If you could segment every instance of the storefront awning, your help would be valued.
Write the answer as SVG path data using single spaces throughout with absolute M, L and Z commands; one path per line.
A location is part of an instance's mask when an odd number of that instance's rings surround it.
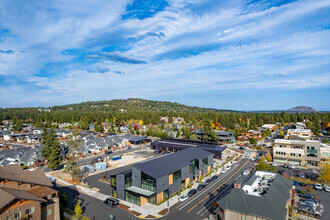
M 130 187 L 125 190 L 138 194 L 139 195 L 141 195 L 145 197 L 149 197 L 155 194 L 155 192 L 150 191 L 143 189 L 133 186 Z

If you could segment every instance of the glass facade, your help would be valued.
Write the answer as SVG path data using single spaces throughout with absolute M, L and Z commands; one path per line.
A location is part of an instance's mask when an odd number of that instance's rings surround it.
M 156 192 L 156 180 L 148 175 L 142 172 L 141 173 L 141 188 L 147 190 L 154 192 Z
M 156 196 L 151 196 L 153 197 L 150 197 L 148 201 L 150 202 L 148 203 L 155 204 L 156 204 Z
M 179 170 L 173 173 L 173 182 L 175 182 L 179 180 L 181 180 L 181 170 Z
M 111 176 L 111 184 L 112 186 L 116 186 L 116 176 Z
M 317 159 L 318 156 L 317 151 L 318 150 L 314 147 L 307 146 L 307 157 L 316 157 Z
M 125 174 L 125 189 L 131 186 L 132 186 L 132 173 L 127 173 L 129 174 Z
M 194 172 L 194 165 L 192 163 L 189 168 L 190 168 L 190 173 L 193 174 Z
M 132 193 L 125 191 L 125 201 L 135 204 L 139 206 L 140 206 L 140 196 L 132 194 Z
M 168 189 L 164 191 L 163 192 L 163 199 L 166 200 L 169 198 L 169 190 Z

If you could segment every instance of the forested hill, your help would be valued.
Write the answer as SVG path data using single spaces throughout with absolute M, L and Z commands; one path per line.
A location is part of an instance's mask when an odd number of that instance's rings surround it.
M 95 109 L 115 112 L 122 111 L 126 112 L 139 111 L 165 112 L 208 112 L 218 112 L 223 110 L 212 109 L 208 108 L 194 107 L 181 104 L 173 102 L 148 100 L 133 98 L 127 99 L 116 99 L 108 101 L 93 101 L 67 105 L 59 106 L 52 107 L 51 110 L 69 110 L 67 109 L 76 110 L 86 110 L 88 111 L 92 109 L 97 110 Z

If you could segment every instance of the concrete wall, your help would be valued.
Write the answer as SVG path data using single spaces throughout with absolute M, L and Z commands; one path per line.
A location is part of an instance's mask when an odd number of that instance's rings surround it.
M 133 166 L 132 169 L 132 185 L 137 187 L 141 188 L 141 171 L 137 169 Z
M 123 174 L 119 175 L 117 175 L 117 197 L 120 199 L 124 200 L 125 196 L 125 177 L 124 179 L 125 175 Z

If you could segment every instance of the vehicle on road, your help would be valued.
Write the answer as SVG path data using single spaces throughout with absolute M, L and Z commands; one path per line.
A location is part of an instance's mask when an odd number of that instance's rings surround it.
M 224 167 L 226 170 L 227 171 L 231 169 L 231 166 L 228 165 Z
M 217 179 L 219 177 L 215 175 L 211 177 L 212 182 L 213 181 Z
M 226 173 L 227 171 L 224 167 L 221 169 L 221 173 Z
M 307 185 L 303 182 L 299 182 L 298 184 L 300 185 L 298 186 L 302 186 L 303 187 Z
M 244 150 L 244 147 L 240 146 L 239 148 L 240 150 Z
M 114 152 L 110 151 L 106 151 L 105 154 L 112 154 Z
M 104 204 L 110 205 L 112 207 L 118 207 L 119 205 L 119 200 L 118 200 L 114 198 L 107 198 L 104 200 Z
M 245 171 L 244 169 L 243 175 L 247 176 L 248 174 L 249 176 L 250 172 L 247 168 Z
M 297 180 L 294 180 L 293 182 L 293 186 L 298 186 L 299 185 Z
M 189 191 L 187 195 L 190 197 L 194 195 L 195 193 L 196 195 L 197 190 L 195 189 L 193 189 Z
M 312 188 L 313 189 L 314 188 L 314 184 L 312 183 L 308 183 L 308 187 Z
M 289 165 L 285 164 L 283 164 L 282 167 L 285 168 L 289 168 Z
M 324 184 L 324 191 L 329 192 L 330 192 L 330 186 L 328 184 Z
M 203 190 L 201 189 L 205 188 L 206 185 L 204 184 L 199 184 L 197 188 L 197 190 Z
M 299 177 L 304 179 L 305 178 L 305 174 L 303 173 L 302 172 L 299 176 Z
M 295 169 L 296 168 L 295 165 L 291 164 L 290 164 L 288 168 L 291 169 Z
M 245 153 L 245 157 L 249 157 L 250 156 L 249 153 Z
M 272 162 L 272 166 L 277 167 L 277 166 L 276 162 Z
M 320 183 L 316 183 L 315 185 L 315 189 L 318 190 L 322 191 L 323 188 L 321 184 Z
M 249 159 L 253 162 L 255 162 L 257 160 L 254 158 Z
M 183 202 L 188 199 L 188 196 L 186 195 L 182 195 L 179 199 L 180 202 Z

